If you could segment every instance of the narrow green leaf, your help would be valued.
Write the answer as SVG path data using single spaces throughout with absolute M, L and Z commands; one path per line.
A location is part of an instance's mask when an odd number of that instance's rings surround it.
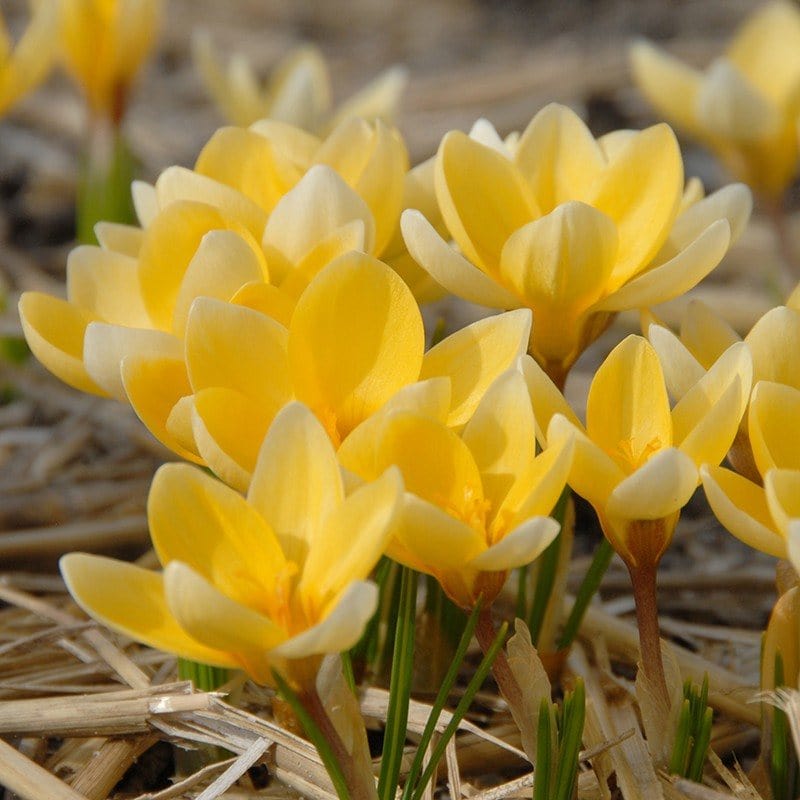
M 699 722 L 692 752 L 691 759 L 686 772 L 686 777 L 695 782 L 701 782 L 708 748 L 710 742 L 713 718 L 713 709 L 706 707 L 703 717 Z
M 213 691 L 227 683 L 230 678 L 230 672 L 225 668 L 212 666 L 191 660 L 178 657 L 178 676 L 180 680 L 190 680 L 196 689 L 203 691 Z
M 578 679 L 574 689 L 564 703 L 563 720 L 555 784 L 556 795 L 555 800 L 571 800 L 576 786 L 579 761 L 578 762 L 585 720 L 585 691 L 583 681 Z
M 550 800 L 551 796 L 550 787 L 553 766 L 551 762 L 553 751 L 551 741 L 553 733 L 551 729 L 550 708 L 551 703 L 548 698 L 543 698 L 540 704 L 537 728 L 537 748 L 533 790 L 533 800 Z
M 669 773 L 684 776 L 689 752 L 689 739 L 691 734 L 690 719 L 690 702 L 688 698 L 684 697 L 681 708 L 669 766 Z
M 353 693 L 356 694 L 356 684 L 351 654 L 349 651 L 341 653 L 343 675 L 348 686 Z

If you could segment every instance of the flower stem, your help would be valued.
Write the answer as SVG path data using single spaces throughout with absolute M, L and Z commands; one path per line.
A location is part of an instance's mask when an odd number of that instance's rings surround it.
M 657 565 L 649 565 L 636 567 L 628 565 L 632 583 L 636 609 L 637 623 L 639 631 L 641 658 L 644 672 L 654 688 L 661 694 L 666 708 L 669 708 L 669 698 L 664 669 L 660 641 L 660 629 L 658 616 L 656 582 Z
M 511 669 L 504 648 L 500 648 L 492 665 L 492 672 L 497 684 L 510 707 L 517 709 L 522 709 L 522 692 L 518 682 Z M 490 650 L 497 634 L 497 630 L 492 617 L 491 606 L 487 606 L 482 608 L 479 614 L 475 632 L 476 638 L 482 651 L 486 655 Z

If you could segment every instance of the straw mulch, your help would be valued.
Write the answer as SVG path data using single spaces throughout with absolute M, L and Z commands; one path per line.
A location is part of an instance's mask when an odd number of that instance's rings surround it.
M 170 455 L 151 439 L 125 407 L 72 392 L 30 361 L 19 366 L 0 362 L 0 780 L 6 799 L 201 798 L 332 797 L 328 781 L 312 746 L 270 720 L 271 692 L 241 682 L 209 695 L 176 680 L 174 658 L 122 640 L 88 621 L 71 605 L 54 565 L 60 553 L 77 549 L 151 560 L 144 507 L 151 474 Z M 334 86 L 341 97 L 359 86 L 369 74 L 396 61 L 408 63 L 412 77 L 400 123 L 414 161 L 433 153 L 441 133 L 487 115 L 503 133 L 524 126 L 538 108 L 554 99 L 582 109 L 596 132 L 652 122 L 644 103 L 630 86 L 623 46 L 634 32 L 671 40 L 674 51 L 701 64 L 713 56 L 732 27 L 754 6 L 751 2 L 518 2 L 359 0 L 341 3 L 170 0 L 161 52 L 144 80 L 129 119 L 130 136 L 148 177 L 171 163 L 188 164 L 220 121 L 205 99 L 188 58 L 188 19 L 211 29 L 221 49 L 241 49 L 263 69 L 303 37 L 320 42 L 331 60 Z M 638 651 L 627 574 L 614 563 L 567 668 L 587 681 L 588 710 L 581 798 L 757 798 L 731 752 L 749 769 L 757 752 L 759 708 L 752 700 L 758 679 L 759 638 L 774 598 L 774 563 L 742 547 L 717 526 L 700 496 L 685 515 L 660 575 L 662 623 L 684 677 L 711 676 L 715 721 L 712 749 L 726 760 L 708 770 L 708 788 L 675 783 L 653 770 L 641 732 L 631 683 Z M 64 79 L 54 79 L 3 121 L 0 151 L 0 281 L 9 296 L 0 319 L 0 336 L 20 335 L 15 296 L 32 287 L 63 295 L 65 257 L 71 245 L 75 161 L 81 139 L 82 108 Z M 453 798 L 530 797 L 531 774 L 504 703 L 489 684 L 442 766 L 441 783 Z M 765 220 L 759 215 L 716 273 L 691 295 L 704 298 L 744 331 L 779 298 L 780 260 Z M 568 387 L 578 405 L 593 366 L 638 320 L 625 316 L 587 356 Z M 714 188 L 722 179 L 707 155 L 686 144 L 687 169 Z M 380 729 L 387 695 L 373 687 L 360 698 L 371 728 Z M 576 587 L 598 532 L 579 538 L 570 584 Z M 450 303 L 429 312 L 455 326 L 475 311 Z M 411 731 L 420 730 L 427 714 L 422 701 L 412 710 Z M 675 322 L 683 300 L 659 311 Z M 176 759 L 182 775 L 171 785 Z

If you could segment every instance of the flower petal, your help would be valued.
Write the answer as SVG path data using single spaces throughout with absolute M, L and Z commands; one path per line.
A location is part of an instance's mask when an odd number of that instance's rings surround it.
M 752 354 L 755 373 L 754 382 L 762 380 L 783 384 L 800 389 L 800 366 L 797 354 L 800 350 L 800 312 L 787 306 L 778 306 L 765 313 L 755 324 L 745 338 Z
M 748 416 L 748 432 L 753 454 L 759 472 L 763 477 L 769 469 L 777 468 L 800 469 L 800 426 L 796 423 L 800 416 L 800 391 L 790 386 L 760 380 L 753 391 Z
M 800 470 L 794 469 L 770 469 L 764 477 L 764 488 L 767 502 L 772 518 L 780 532 L 788 539 L 789 521 L 800 518 Z
M 237 667 L 237 663 L 230 654 L 216 649 L 208 648 L 190 636 L 180 627 L 167 606 L 161 574 L 109 558 L 79 553 L 72 553 L 62 557 L 59 563 L 62 575 L 72 596 L 86 613 L 113 629 L 150 646 L 207 664 L 225 667 Z
M 111 252 L 137 259 L 143 238 L 143 230 L 136 226 L 104 221 L 95 224 L 94 232 L 100 246 L 105 252 Z
M 670 396 L 674 399 L 678 399 L 684 396 L 702 377 L 706 373 L 704 368 L 681 340 L 666 327 L 656 324 L 650 324 L 646 333 L 648 339 L 656 351 L 663 370 L 665 380 Z
M 537 433 L 537 439 L 542 446 L 547 445 L 546 434 L 550 421 L 555 414 L 561 414 L 574 426 L 581 431 L 585 430 L 574 412 L 554 383 L 534 359 L 525 354 L 520 361 L 523 376 L 526 382 L 529 394 L 534 411 Z
M 530 563 L 540 556 L 559 533 L 560 526 L 557 521 L 548 517 L 539 516 L 528 519 L 508 534 L 500 541 L 478 555 L 469 562 L 470 567 L 483 571 L 503 571 L 523 566 Z
M 708 502 L 717 518 L 727 530 L 746 544 L 756 549 L 779 558 L 786 558 L 786 543 L 784 538 L 777 530 L 767 505 L 766 496 L 762 488 L 734 472 L 720 467 L 704 465 L 700 471 L 701 478 Z
M 703 302 L 695 299 L 688 303 L 681 324 L 680 336 L 681 340 L 704 368 L 707 369 L 732 345 L 742 340 L 736 332 L 720 315 L 716 313 Z
M 452 334 L 429 350 L 424 357 L 419 379 L 443 376 L 450 377 L 452 389 L 452 405 L 449 421 L 450 426 L 462 425 L 471 417 L 482 397 L 496 378 L 516 363 L 518 358 L 526 352 L 530 335 L 531 315 L 529 309 L 518 309 L 478 321 Z

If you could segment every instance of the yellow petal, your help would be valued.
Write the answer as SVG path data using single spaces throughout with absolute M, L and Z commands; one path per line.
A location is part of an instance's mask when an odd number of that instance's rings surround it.
M 341 226 L 307 252 L 294 270 L 287 277 L 281 285 L 282 290 L 293 295 L 296 301 L 305 289 L 308 283 L 329 263 L 339 257 L 353 250 L 365 252 L 367 248 L 366 241 L 366 227 L 363 220 L 355 219 Z M 291 281 L 300 278 L 296 285 Z
M 131 225 L 102 221 L 95 224 L 94 232 L 100 246 L 103 250 L 137 258 L 143 238 L 143 232 L 141 228 Z
M 273 119 L 262 119 L 253 123 L 249 129 L 268 139 L 278 157 L 288 160 L 304 173 L 311 165 L 315 155 L 321 144 L 319 138 L 295 126 Z
M 596 510 L 603 510 L 609 497 L 617 485 L 625 478 L 625 474 L 609 456 L 580 430 L 559 413 L 552 417 L 547 431 L 548 453 L 550 448 L 562 446 L 567 439 L 574 438 L 574 454 L 568 481 L 572 488 L 594 506 Z
M 249 309 L 202 296 L 195 301 L 190 311 L 186 334 L 186 361 L 191 384 L 195 391 L 213 387 L 223 387 L 237 390 L 254 402 L 263 404 L 268 408 L 281 407 L 292 397 L 292 390 L 287 361 L 288 336 L 286 329 L 270 318 Z
M 526 352 L 530 333 L 531 317 L 529 309 L 518 309 L 484 319 L 474 323 L 449 336 L 426 353 L 421 367 L 420 380 L 444 375 L 450 378 L 452 389 L 452 404 L 449 422 L 451 426 L 463 425 L 471 417 L 482 397 L 496 378 L 516 363 L 518 358 Z
M 583 426 L 561 393 L 549 377 L 534 359 L 526 355 L 520 361 L 523 376 L 525 380 L 534 411 L 537 431 L 537 439 L 543 446 L 547 443 L 546 434 L 550 421 L 555 414 L 560 414 L 579 430 L 583 431 Z
M 605 166 L 605 160 L 602 150 L 582 120 L 568 106 L 552 103 L 537 113 L 521 137 L 514 158 L 532 191 L 543 214 L 548 214 L 557 206 L 570 200 L 584 200 L 588 195 L 592 184 Z
M 404 238 L 410 254 L 440 285 L 467 301 L 494 308 L 507 309 L 518 307 L 521 302 L 519 298 L 469 262 L 452 247 L 445 242 L 434 228 L 420 212 L 415 210 L 405 210 L 401 218 L 401 225 Z
M 283 120 L 303 128 L 311 130 L 318 128 L 323 117 L 331 108 L 331 93 L 327 68 L 324 58 L 317 47 L 306 45 L 294 49 L 283 59 L 274 70 L 270 80 L 271 100 L 268 116 L 274 119 Z
M 202 463 L 197 454 L 188 450 L 167 430 L 167 421 L 174 406 L 183 397 L 192 393 L 183 359 L 158 358 L 152 359 L 146 356 L 140 356 L 124 359 L 121 366 L 121 373 L 126 395 L 133 409 L 148 429 L 156 438 L 181 457 L 194 462 Z
M 259 447 L 279 407 L 258 403 L 235 390 L 222 387 L 216 387 L 199 391 L 194 395 L 191 411 L 192 438 L 203 461 L 211 471 L 227 484 L 243 492 L 247 489 L 258 458 Z
M 530 563 L 540 556 L 556 537 L 560 529 L 559 523 L 553 519 L 541 516 L 528 519 L 508 534 L 499 542 L 490 547 L 469 562 L 470 567 L 483 571 L 503 571 L 523 566 Z
M 667 448 L 660 451 L 614 488 L 608 500 L 606 511 L 610 516 L 635 520 L 655 520 L 667 517 L 679 510 L 688 502 L 697 487 L 699 479 L 697 468 L 692 459 L 676 448 Z
M 695 115 L 696 101 L 702 77 L 701 73 L 671 56 L 645 40 L 639 40 L 630 49 L 631 66 L 635 82 L 660 115 L 680 129 L 697 137 L 703 135 Z
M 486 496 L 494 508 L 499 507 L 518 475 L 532 463 L 536 454 L 535 423 L 531 402 L 524 379 L 518 370 L 513 369 L 503 374 L 489 388 L 463 432 L 462 439 L 469 448 L 480 472 Z
M 341 440 L 358 424 L 381 407 L 398 389 L 419 379 L 425 336 L 421 316 L 413 296 L 399 277 L 387 266 L 365 255 L 352 253 L 341 257 L 327 267 L 313 280 L 298 303 L 290 325 L 289 350 L 291 369 L 297 397 L 315 410 L 328 416 L 326 426 L 331 425 Z
M 610 163 L 585 201 L 610 217 L 617 226 L 619 245 L 616 263 L 611 278 L 613 287 L 621 286 L 650 263 L 665 241 L 679 208 L 684 182 L 682 158 L 675 135 L 667 125 L 661 124 L 644 130 L 631 139 Z
M 595 442 L 626 471 L 639 467 L 655 452 L 672 444 L 672 423 L 668 399 L 662 371 L 656 352 L 644 338 L 630 335 L 615 348 L 598 370 L 592 382 L 587 401 L 587 434 Z
M 113 629 L 150 646 L 207 664 L 225 667 L 236 667 L 237 663 L 229 653 L 207 647 L 191 637 L 180 627 L 167 606 L 161 574 L 108 558 L 80 553 L 71 553 L 60 559 L 60 568 L 66 584 L 75 601 L 90 615 Z
M 210 647 L 233 653 L 264 653 L 287 639 L 286 631 L 266 616 L 231 599 L 190 567 L 179 561 L 172 561 L 165 567 L 163 577 L 165 598 L 170 611 L 180 626 L 194 639 Z
M 365 249 L 370 253 L 374 245 L 374 223 L 372 215 L 365 202 L 330 167 L 316 166 L 309 171 L 291 192 L 285 195 L 275 208 L 268 221 L 263 236 L 263 244 L 268 260 L 285 263 L 284 270 L 299 263 L 313 248 L 350 222 L 360 220 L 364 226 Z
M 156 190 L 160 207 L 164 209 L 177 202 L 196 202 L 209 205 L 225 217 L 236 221 L 256 239 L 260 237 L 267 219 L 267 213 L 242 193 L 220 182 L 182 167 L 172 166 L 163 171 L 156 182 Z
M 84 364 L 87 372 L 94 382 L 115 399 L 126 402 L 127 396 L 122 382 L 121 365 L 124 358 L 143 356 L 151 358 L 181 359 L 183 354 L 183 346 L 178 338 L 161 331 L 132 328 L 98 322 L 92 322 L 87 326 L 84 339 Z
M 197 445 L 192 428 L 195 409 L 195 395 L 189 395 L 179 399 L 170 411 L 165 424 L 167 433 L 183 448 L 199 455 Z
M 489 273 L 496 272 L 503 246 L 513 232 L 539 215 L 535 201 L 514 164 L 495 151 L 472 140 L 461 132 L 451 131 L 442 140 L 437 157 L 435 181 L 437 198 L 448 229 L 462 251 L 468 259 Z
M 730 229 L 726 219 L 716 221 L 687 247 L 673 258 L 636 277 L 593 307 L 603 311 L 618 311 L 658 304 L 682 295 L 697 284 L 717 266 L 727 252 L 730 242 Z
M 154 548 L 163 567 L 174 561 L 183 562 L 233 600 L 268 613 L 267 598 L 276 592 L 276 582 L 285 567 L 285 558 L 276 537 L 261 515 L 235 491 L 197 468 L 183 464 L 168 464 L 161 467 L 154 477 L 148 500 L 148 520 Z
M 381 73 L 361 89 L 342 103 L 337 110 L 332 122 L 334 126 L 345 119 L 352 117 L 361 117 L 365 119 L 379 118 L 389 122 L 395 117 L 402 94 L 408 81 L 408 74 L 406 68 L 401 66 L 393 66 Z
M 100 320 L 97 315 L 57 298 L 37 292 L 24 292 L 19 301 L 19 315 L 27 343 L 38 360 L 60 380 L 81 391 L 102 396 L 107 395 L 89 376 L 83 364 L 83 345 L 86 328 L 90 322 Z
M 646 333 L 648 339 L 656 351 L 663 370 L 665 381 L 670 395 L 674 400 L 683 397 L 702 377 L 705 373 L 705 369 L 679 338 L 664 326 L 655 324 L 650 324 Z
M 299 179 L 301 173 L 294 165 L 277 157 L 270 143 L 265 137 L 244 128 L 224 127 L 217 130 L 201 151 L 195 166 L 195 171 L 240 191 L 267 213 L 271 212 L 282 197 Z
M 313 606 L 320 607 L 332 596 L 345 589 L 350 582 L 367 578 L 385 551 L 393 533 L 403 486 L 400 471 L 391 467 L 382 477 L 357 489 L 327 515 L 319 535 L 315 537 L 304 566 L 298 590 Z
M 764 477 L 764 488 L 768 506 L 773 519 L 778 529 L 788 541 L 789 520 L 800 518 L 800 470 L 792 469 L 770 469 Z
M 746 345 L 740 342 L 731 346 L 699 381 L 685 394 L 672 411 L 673 437 L 675 444 L 699 466 L 704 463 L 718 464 L 725 456 L 732 444 L 748 402 L 752 377 L 752 360 Z
M 294 299 L 279 288 L 260 281 L 245 284 L 234 293 L 230 300 L 232 304 L 240 305 L 270 317 L 284 327 L 288 328 L 294 309 Z
M 748 429 L 751 447 L 759 472 L 763 477 L 769 469 L 778 468 L 800 469 L 800 426 L 796 425 L 800 414 L 800 391 L 792 387 L 776 383 L 762 381 L 755 385 L 748 414 Z
M 248 499 L 265 518 L 277 534 L 288 559 L 302 566 L 308 552 L 316 546 L 317 538 L 323 535 L 324 521 L 343 500 L 344 492 L 340 471 L 335 452 L 325 430 L 309 409 L 299 403 L 292 403 L 284 408 L 275 418 L 261 447 L 256 467 L 248 493 Z
M 230 230 L 215 230 L 204 235 L 185 272 L 175 302 L 172 329 L 179 333 L 185 330 L 191 305 L 195 298 L 202 296 L 227 301 L 243 286 L 251 282 L 269 280 L 268 268 L 260 248 L 254 247 L 255 243 Z
M 780 306 L 770 310 L 759 319 L 745 338 L 753 357 L 754 371 L 754 381 L 764 380 L 783 384 L 800 389 L 800 365 L 796 354 L 800 351 L 800 312 L 787 306 Z
M 730 346 L 742 340 L 738 334 L 727 322 L 704 303 L 698 300 L 691 300 L 688 304 L 681 325 L 680 337 L 686 346 L 704 368 L 708 369 Z
M 557 207 L 550 213 L 516 231 L 506 242 L 501 255 L 500 271 L 505 284 L 509 286 L 533 308 L 536 319 L 535 336 L 539 333 L 541 312 L 555 317 L 563 324 L 563 314 L 577 315 L 598 300 L 605 293 L 606 282 L 614 265 L 618 244 L 616 226 L 606 215 L 583 203 L 571 201 Z
M 784 538 L 777 530 L 767 505 L 765 493 L 760 487 L 735 473 L 724 468 L 705 465 L 701 468 L 700 472 L 707 499 L 715 515 L 727 530 L 746 544 L 756 549 L 779 558 L 786 558 L 786 544 Z
M 365 581 L 355 581 L 346 588 L 332 605 L 324 619 L 318 624 L 287 640 L 272 651 L 273 656 L 293 659 L 316 655 L 342 652 L 354 646 L 363 635 L 365 627 L 374 614 L 378 604 L 378 589 L 374 583 Z

